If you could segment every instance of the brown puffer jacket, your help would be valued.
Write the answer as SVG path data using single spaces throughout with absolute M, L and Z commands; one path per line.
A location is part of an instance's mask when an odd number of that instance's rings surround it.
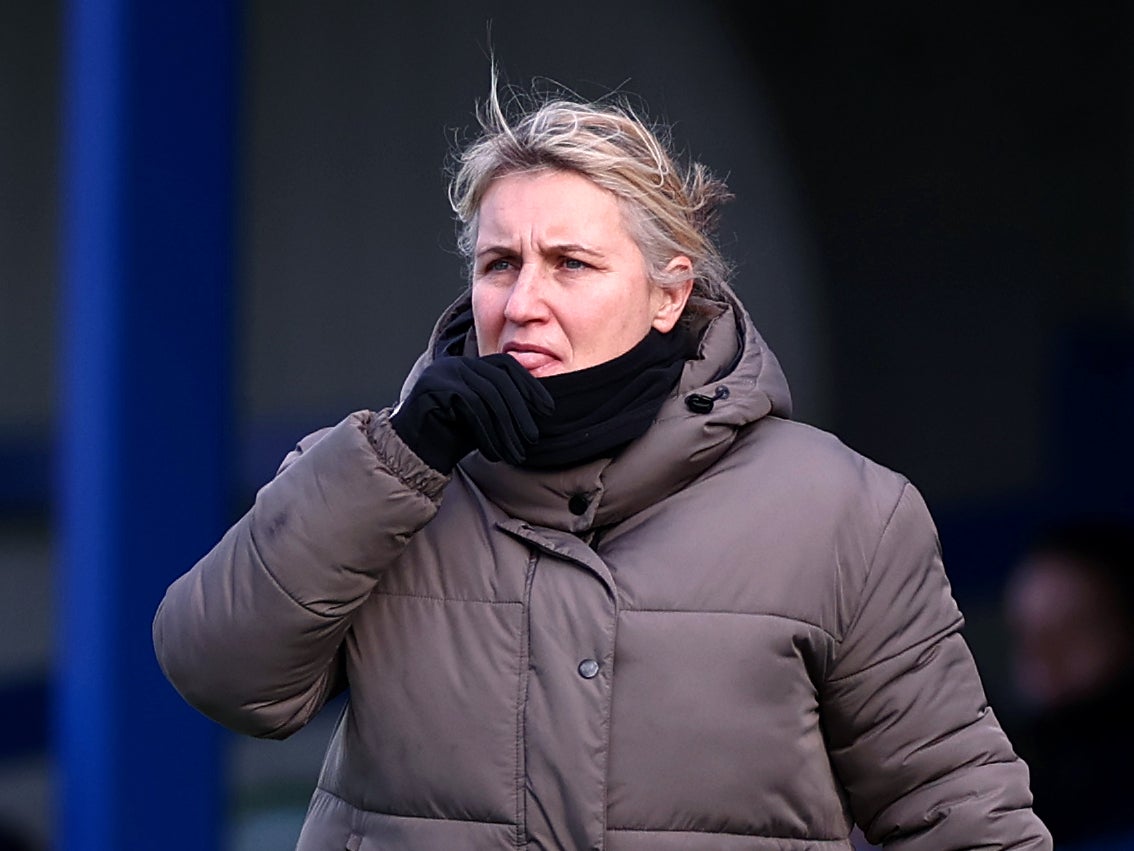
M 305 724 L 337 688 L 350 687 L 299 842 L 299 849 L 604 849 L 608 851 L 846 849 L 853 818 L 873 842 L 904 850 L 1050 849 L 1050 839 L 1031 811 L 1027 774 L 988 707 L 939 558 L 934 529 L 920 495 L 904 479 L 850 451 L 827 433 L 788 420 L 788 394 L 779 368 L 738 302 L 718 306 L 694 358 L 648 433 L 617 456 L 563 472 L 527 472 L 470 455 L 449 480 L 424 465 L 392 432 L 387 413 L 361 412 L 302 442 L 252 508 L 194 568 L 171 586 L 154 622 L 154 642 L 165 673 L 190 703 L 229 728 L 257 736 L 285 737 Z M 684 398 L 693 391 L 717 398 L 709 412 L 691 412 Z

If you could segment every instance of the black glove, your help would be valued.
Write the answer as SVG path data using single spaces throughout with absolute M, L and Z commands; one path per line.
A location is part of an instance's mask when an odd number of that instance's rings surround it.
M 488 460 L 519 464 L 524 460 L 527 447 L 535 442 L 539 435 L 534 415 L 547 416 L 555 406 L 548 392 L 510 355 L 494 354 L 481 358 L 451 356 L 438 358 L 425 369 L 398 410 L 391 418 L 391 424 L 404 443 L 425 462 L 443 474 L 449 475 L 459 460 L 474 449 L 479 449 Z

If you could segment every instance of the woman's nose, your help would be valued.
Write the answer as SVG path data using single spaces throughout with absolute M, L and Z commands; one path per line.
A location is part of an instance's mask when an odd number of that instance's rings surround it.
M 521 267 L 510 290 L 504 311 L 505 319 L 516 324 L 522 324 L 543 319 L 547 314 L 547 305 L 545 299 L 543 274 L 538 265 L 528 263 Z

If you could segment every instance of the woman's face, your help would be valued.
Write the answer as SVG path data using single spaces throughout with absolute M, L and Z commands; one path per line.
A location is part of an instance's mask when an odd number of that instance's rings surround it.
M 620 207 L 614 195 L 574 172 L 559 171 L 509 174 L 494 180 L 481 201 L 473 267 L 472 306 L 480 355 L 507 352 L 538 378 L 574 371 L 609 361 L 633 348 L 653 328 L 668 333 L 679 318 L 693 283 L 662 289 L 649 281 L 644 256 L 623 225 Z M 691 270 L 689 259 L 680 255 L 669 264 L 668 271 Z

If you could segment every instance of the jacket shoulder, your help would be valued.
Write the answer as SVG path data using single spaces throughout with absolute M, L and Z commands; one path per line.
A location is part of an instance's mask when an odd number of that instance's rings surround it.
M 722 463 L 743 468 L 744 478 L 753 486 L 775 488 L 782 511 L 787 517 L 797 510 L 812 524 L 825 518 L 842 523 L 853 517 L 857 523 L 881 532 L 905 491 L 912 487 L 906 477 L 870 459 L 849 447 L 833 434 L 813 426 L 769 415 L 742 432 Z

